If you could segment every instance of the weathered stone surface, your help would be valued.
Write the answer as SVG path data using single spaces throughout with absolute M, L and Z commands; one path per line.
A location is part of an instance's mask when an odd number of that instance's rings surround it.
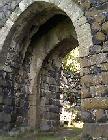
M 97 138 L 101 137 L 102 139 L 107 138 L 108 138 L 108 132 L 107 131 L 108 127 L 108 123 L 88 123 L 90 124 L 85 124 L 84 127 L 84 131 L 83 129 L 84 134 L 87 134 L 95 138 Z
M 108 63 L 102 63 L 101 66 L 101 70 L 104 71 L 108 71 Z
M 89 123 L 93 123 L 94 121 L 94 119 L 93 114 L 88 111 L 82 111 L 82 114 L 81 112 L 82 119 L 84 123 L 88 122 Z
M 93 45 L 95 46 L 91 46 L 89 51 L 91 55 L 92 54 L 100 53 L 102 48 L 101 45 Z
M 96 90 L 94 85 L 92 86 L 90 86 L 90 93 L 92 96 L 93 98 L 96 94 Z
M 98 11 L 99 10 L 106 10 L 108 6 L 108 2 L 104 3 L 103 4 L 96 7 Z
M 108 84 L 108 72 L 103 72 L 102 75 L 102 80 L 103 84 Z
M 107 40 L 104 44 L 103 42 L 102 52 L 108 52 L 108 42 Z
M 86 75 L 81 78 L 81 82 L 82 86 L 83 84 L 87 86 L 88 87 L 93 84 L 93 79 L 91 75 Z
M 93 17 L 93 19 L 95 15 L 96 16 L 100 13 L 93 7 L 90 8 L 90 9 L 85 12 L 87 18 L 88 17 Z
M 40 97 L 41 102 L 40 109 L 41 110 L 40 113 L 41 117 L 40 122 L 40 126 L 39 126 L 42 131 L 53 131 L 58 128 L 59 122 L 58 124 L 59 116 L 60 115 L 56 115 L 60 113 L 60 95 L 59 96 L 58 100 L 56 95 L 59 93 L 60 94 L 60 68 L 55 65 L 58 63 L 57 60 L 55 61 L 52 59 L 55 57 L 55 53 L 51 55 L 53 56 L 49 56 L 49 58 L 45 60 L 42 68 L 40 74 L 40 91 L 41 99 Z M 45 92 L 44 97 L 43 96 L 43 92 Z
M 102 78 L 101 74 L 97 74 L 99 75 L 94 75 L 93 78 L 93 85 L 97 85 L 102 84 Z
M 92 25 L 92 31 L 97 32 L 101 30 L 101 27 L 99 23 L 98 22 L 94 22 Z
M 95 15 L 94 17 L 96 22 L 100 24 L 103 22 L 104 22 L 105 18 L 106 17 L 102 14 L 98 14 L 100 15 Z
M 95 88 L 96 97 L 97 96 L 102 96 L 102 97 L 106 96 L 107 97 L 108 96 L 107 89 L 107 85 L 97 85 Z
M 82 97 L 89 98 L 91 94 L 93 99 L 88 99 L 87 104 L 91 106 L 90 109 L 99 108 L 107 109 L 107 103 L 106 98 L 103 102 L 101 96 L 107 98 L 108 88 L 108 73 L 107 75 L 108 67 L 107 69 L 108 56 L 107 51 L 108 53 L 108 33 L 107 35 L 108 30 L 107 26 L 108 18 L 108 14 L 107 10 L 108 6 L 108 0 L 82 0 L 81 3 L 83 10 L 76 4 L 71 0 L 68 1 L 64 0 L 44 0 L 48 3 L 39 2 L 41 6 L 35 5 L 36 0 L 24 0 L 20 3 L 21 0 L 0 0 L 0 28 L 3 27 L 0 31 L 0 51 L 3 51 L 0 55 L 0 69 L 5 71 L 6 75 L 10 73 L 14 76 L 11 78 L 4 76 L 4 73 L 0 73 L 0 85 L 2 89 L 0 90 L 0 94 L 3 94 L 3 103 L 5 103 L 5 110 L 3 107 L 0 111 L 9 112 L 4 115 L 8 114 L 8 119 L 6 120 L 7 124 L 5 130 L 8 128 L 7 126 L 10 125 L 10 113 L 12 116 L 16 115 L 15 126 L 24 125 L 24 121 L 28 113 L 28 95 L 33 91 L 37 92 L 37 86 L 34 81 L 38 80 L 37 76 L 42 64 L 45 57 L 49 54 L 52 49 L 50 42 L 55 47 L 60 41 L 73 35 L 78 40 L 80 48 L 80 52 L 82 73 L 82 85 L 86 87 L 87 91 L 84 88 Z M 40 26 L 44 24 L 50 17 L 56 14 L 63 14 L 66 13 L 71 20 L 73 24 L 70 28 L 64 30 L 64 27 L 54 34 L 46 37 L 46 42 L 44 39 L 40 40 L 40 44 L 45 41 L 45 45 L 42 44 L 43 48 L 39 45 L 34 46 L 30 43 L 32 33 L 36 33 Z M 53 79 L 48 79 L 43 80 L 42 87 L 43 92 L 41 94 L 42 98 L 46 96 L 48 98 L 47 105 L 49 104 L 49 98 L 59 99 L 59 95 L 58 78 L 54 82 L 55 77 L 57 78 L 59 74 L 54 74 L 58 72 L 56 71 L 50 73 Z M 31 126 L 36 126 L 36 114 L 38 114 L 36 110 L 36 106 L 39 102 L 38 95 L 35 95 L 30 104 L 35 106 L 30 106 L 31 110 L 29 110 L 31 115 L 29 122 L 32 121 Z M 107 126 L 105 130 L 100 135 L 101 129 L 99 130 L 98 134 L 94 132 L 96 139 L 100 139 L 105 136 L 108 137 L 106 134 Z M 49 122 L 46 122 L 51 129 L 57 122 L 47 120 Z M 97 121 L 101 119 L 104 115 L 103 116 L 100 110 L 97 114 Z M 73 27 L 75 27 L 76 35 L 68 34 Z M 62 10 L 58 10 L 55 6 L 48 5 L 49 2 L 52 3 Z M 32 54 L 31 48 L 35 48 L 36 46 L 37 50 L 33 51 L 35 55 Z M 54 104 L 58 105 L 58 102 L 50 101 L 50 104 Z M 40 36 L 42 32 L 36 36 L 36 39 L 39 41 L 38 35 Z M 34 61 L 34 65 L 31 64 L 32 57 Z M 41 18 L 37 17 L 37 15 L 42 15 Z M 44 29 L 49 29 L 49 25 Z M 98 95 L 101 99 L 97 100 Z M 47 112 L 49 108 L 50 107 L 46 107 Z M 87 129 L 87 135 L 90 130 Z M 43 9 L 43 13 L 37 14 L 42 11 Z M 95 105 L 91 105 L 90 101 L 94 104 Z M 1 105 L 2 103 L 2 95 L 1 97 Z M 95 127 L 93 125 L 91 131 Z M 47 34 L 44 32 L 43 36 Z M 54 13 L 49 15 L 48 17 L 49 13 Z M 65 26 L 69 26 L 66 23 Z M 14 107 L 14 110 L 10 109 Z M 13 114 L 17 112 L 17 115 Z M 56 36 L 58 34 L 61 36 Z M 29 43 L 30 47 L 28 49 Z M 10 108 L 7 107 L 8 104 Z M 56 88 L 53 87 L 56 85 Z M 38 26 L 37 28 L 34 26 Z M 34 27 L 36 30 L 34 31 Z M 30 75 L 32 72 L 32 76 Z
M 9 123 L 11 120 L 11 115 L 3 112 L 0 112 L 0 122 L 2 122 Z
M 104 62 L 107 62 L 107 53 L 98 53 L 100 54 L 95 54 L 91 56 L 93 57 L 90 57 L 90 61 L 91 65 L 96 65 L 97 64 L 98 65 Z
M 0 86 L 6 86 L 6 82 L 5 79 L 4 79 L 0 77 Z
M 81 91 L 81 96 L 82 100 L 84 98 L 91 98 L 92 96 L 89 90 L 90 89 L 84 88 L 82 88 Z
M 3 103 L 3 97 L 4 96 L 0 95 L 0 103 Z
M 102 30 L 106 33 L 108 33 L 108 22 L 106 22 L 102 24 Z
M 83 8 L 88 9 L 91 7 L 91 2 L 88 0 L 84 0 L 82 6 Z
M 105 37 L 104 33 L 100 32 L 97 32 L 96 37 L 97 40 L 101 41 L 105 41 Z
M 41 122 L 40 127 L 41 131 L 50 131 L 50 128 L 47 122 L 47 120 L 42 120 L 42 124 Z
M 80 64 L 82 68 L 85 67 L 90 66 L 90 62 L 88 58 L 82 58 L 84 59 L 80 58 Z
M 80 73 L 76 73 L 65 71 L 64 68 L 61 72 L 60 83 L 60 89 L 61 93 L 59 94 L 62 94 L 63 98 L 63 100 L 61 97 L 61 108 L 63 103 L 64 106 L 64 100 L 68 100 L 67 101 L 71 103 L 69 104 L 75 104 L 76 107 L 80 107 L 81 103 L 81 90 L 80 77 Z M 69 95 L 71 95 L 66 97 L 63 95 L 67 95 L 65 94 Z
M 90 74 L 90 72 L 89 68 L 83 68 L 81 69 L 80 70 L 80 76 L 82 76 Z
M 105 110 L 100 109 L 96 111 L 96 121 L 98 122 L 102 122 L 100 123 L 104 122 L 103 123 L 107 122 L 107 117 L 104 111 Z
M 82 99 L 82 108 L 89 109 L 94 109 L 92 108 L 97 109 L 107 109 L 108 107 L 108 98 L 101 97 L 98 97 L 94 98 Z
M 90 74 L 97 75 L 101 73 L 101 67 L 99 67 L 95 65 L 93 66 L 91 66 L 90 70 Z

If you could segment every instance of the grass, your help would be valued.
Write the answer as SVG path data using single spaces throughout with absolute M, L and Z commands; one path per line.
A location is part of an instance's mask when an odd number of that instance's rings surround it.
M 40 135 L 42 134 L 38 135 L 38 139 L 36 140 L 80 140 L 80 135 L 82 131 L 82 129 L 80 128 L 64 128 L 66 129 L 70 129 L 72 132 L 71 136 L 67 137 L 64 136 L 64 138 L 61 138 L 57 136 L 51 135 Z M 61 131 L 62 131 L 62 130 L 61 129 Z
M 82 129 L 78 128 L 65 128 L 64 130 L 68 129 L 72 131 L 72 133 L 69 137 L 65 137 L 65 133 L 64 135 L 64 139 L 62 136 L 62 139 L 60 135 L 59 137 L 59 131 L 57 135 L 51 134 L 41 134 L 41 133 L 37 135 L 38 134 L 33 132 L 33 131 L 22 134 L 15 137 L 1 136 L 0 135 L 0 140 L 80 140 L 80 136 Z M 62 130 L 60 130 L 60 133 L 62 133 Z
M 38 140 L 60 140 L 62 139 L 52 136 L 53 137 L 49 136 L 45 136 L 41 137 L 38 137 Z M 78 136 L 69 138 L 64 137 L 64 140 L 80 140 L 80 138 L 81 137 Z

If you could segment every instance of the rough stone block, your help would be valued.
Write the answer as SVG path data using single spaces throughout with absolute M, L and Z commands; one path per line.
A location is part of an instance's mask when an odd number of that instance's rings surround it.
M 108 6 L 108 2 L 104 2 L 106 3 L 101 3 L 100 5 L 96 6 L 96 9 L 99 10 L 106 10 Z
M 96 66 L 92 66 L 90 69 L 90 74 L 97 75 L 100 73 L 101 73 L 101 67 L 99 67 L 95 65 Z
M 99 23 L 95 22 L 92 24 L 92 30 L 93 32 L 97 32 L 100 31 L 101 26 L 100 25 Z
M 101 32 L 97 32 L 96 37 L 97 40 L 100 41 L 105 41 L 105 34 Z
M 93 114 L 88 111 L 82 111 L 81 114 L 82 121 L 85 123 L 88 122 L 89 123 L 93 123 L 94 122 L 93 115 Z
M 4 96 L 0 95 L 0 104 L 3 103 L 3 97 Z
M 96 96 L 103 96 L 101 97 L 105 96 L 108 96 L 107 89 L 108 91 L 107 87 L 108 89 L 107 85 L 97 85 L 96 87 L 95 85 L 95 90 Z
M 108 42 L 107 40 L 104 44 L 103 42 L 102 52 L 108 52 Z
M 106 34 L 108 31 L 108 21 L 102 24 L 102 29 Z
M 89 51 L 91 55 L 92 54 L 100 53 L 102 48 L 101 45 L 94 45 L 92 46 L 91 46 Z
M 104 15 L 100 13 L 101 14 L 99 14 L 95 16 L 94 17 L 96 22 L 100 24 L 105 20 L 105 16 Z
M 92 7 L 93 8 L 91 8 L 85 12 L 85 15 L 88 17 L 93 17 L 93 19 L 95 15 L 96 17 L 99 13 L 96 9 Z
M 107 117 L 104 110 L 102 109 L 98 109 L 100 110 L 96 110 L 96 121 L 101 123 L 105 122 L 103 123 L 107 122 Z
M 8 97 L 4 98 L 3 103 L 6 105 L 11 105 L 12 103 L 12 98 L 6 98 Z
M 93 79 L 91 75 L 83 75 L 85 76 L 81 77 L 81 82 L 82 86 L 83 84 L 87 86 L 88 87 L 93 84 Z
M 49 131 L 50 127 L 47 122 L 47 120 L 43 120 L 45 119 L 41 120 L 40 126 L 40 130 L 43 131 Z
M 82 3 L 82 7 L 85 9 L 89 9 L 91 5 L 91 2 L 88 0 L 87 0 Z
M 49 112 L 58 113 L 60 112 L 60 110 L 58 106 L 55 106 L 53 105 L 49 107 Z
M 90 69 L 88 68 L 81 68 L 82 70 L 82 76 L 85 75 L 91 74 L 90 73 Z
M 80 58 L 80 62 L 81 68 L 85 67 L 90 66 L 90 62 L 89 62 L 88 58 Z
M 4 79 L 0 77 L 0 86 L 6 86 L 6 82 L 5 79 Z
M 105 139 L 103 138 L 108 138 L 108 130 L 107 132 L 108 128 L 108 123 L 86 123 L 88 124 L 84 124 L 83 130 L 83 134 L 87 134 L 95 138 L 100 138 Z
M 11 114 L 8 114 L 4 112 L 0 112 L 0 122 L 2 122 L 9 123 L 11 120 Z
M 81 91 L 81 98 L 91 98 L 92 96 L 88 88 L 83 88 L 82 86 Z
M 102 72 L 102 80 L 103 84 L 108 84 L 108 72 Z
M 99 66 L 101 66 L 101 70 L 104 71 L 108 71 L 108 63 L 104 63 Z
M 11 114 L 4 113 L 3 116 L 3 120 L 5 123 L 9 123 L 11 120 Z
M 97 85 L 102 84 L 102 75 L 100 74 L 96 75 L 95 75 L 92 77 L 93 81 L 93 85 Z
M 96 91 L 95 86 L 90 86 L 90 92 L 93 98 L 96 94 Z
M 94 54 L 91 58 L 90 56 L 90 61 L 91 65 L 92 65 L 96 64 L 97 58 L 96 54 L 95 56 Z
M 87 109 L 107 109 L 108 107 L 108 98 L 106 97 L 97 97 L 93 98 L 90 98 L 82 99 L 81 104 L 82 108 Z

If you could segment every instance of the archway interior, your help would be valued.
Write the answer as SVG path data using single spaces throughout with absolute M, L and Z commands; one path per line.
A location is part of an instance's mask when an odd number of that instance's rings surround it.
M 60 81 L 61 63 L 63 58 L 67 53 L 78 45 L 78 43 L 74 38 L 71 34 L 68 37 L 61 40 L 59 44 L 55 44 L 54 49 L 49 52 L 49 53 L 44 60 L 40 71 L 40 75 L 38 79 L 37 85 L 39 89 L 38 92 L 39 96 L 37 102 L 38 102 L 37 107 L 38 111 L 37 115 L 38 123 L 39 128 L 43 131 L 54 131 L 59 127 L 60 119 L 60 100 L 59 102 L 60 94 Z M 66 17 L 65 16 L 57 15 L 46 22 L 40 29 L 38 33 L 40 34 L 44 33 L 43 36 L 45 43 L 46 47 L 48 47 L 46 41 L 51 41 L 53 40 L 48 40 L 47 33 L 52 37 L 52 35 L 54 40 L 55 39 L 53 35 L 56 29 L 57 27 L 61 33 L 61 28 L 63 27 L 66 28 L 66 22 L 68 22 L 68 26 L 69 26 L 73 29 L 71 21 Z M 33 42 L 37 42 L 35 38 L 39 37 L 40 38 L 42 37 L 37 34 L 33 37 Z M 72 33 L 72 30 L 68 30 L 68 32 Z M 39 84 L 39 80 L 40 78 L 40 82 Z M 40 45 L 42 44 L 40 43 L 39 43 Z M 49 44 L 52 45 L 52 44 L 53 43 Z
M 80 77 L 79 73 L 73 73 L 68 71 L 66 74 L 62 66 L 63 57 L 64 58 L 66 54 L 66 50 L 65 49 L 64 53 L 62 47 L 65 46 L 70 47 L 72 43 L 72 40 L 68 39 L 66 39 L 61 43 L 54 48 L 47 56 L 43 62 L 39 75 L 38 82 L 39 87 L 38 88 L 38 94 L 40 95 L 39 100 L 39 112 L 37 113 L 40 113 L 39 122 L 39 129 L 42 131 L 51 131 L 53 132 L 58 131 L 61 125 L 63 128 L 62 122 L 65 123 L 65 120 L 69 125 L 67 126 L 72 127 L 73 124 L 72 123 L 74 115 L 76 115 L 76 121 L 81 121 L 81 118 L 78 118 L 80 106 L 80 101 L 81 97 L 80 90 Z M 62 95 L 64 96 L 65 92 L 68 96 L 69 100 L 65 98 L 60 98 L 61 94 Z M 77 127 L 82 127 L 82 123 L 76 123 Z M 61 84 L 62 82 L 66 82 L 65 85 L 62 85 L 63 87 L 61 88 Z M 67 109 L 69 111 L 64 111 L 66 106 L 68 106 Z M 67 82 L 71 79 L 70 83 Z M 62 54 L 61 51 L 58 50 L 62 49 L 62 50 Z M 66 117 L 66 119 L 62 118 L 65 117 Z M 67 52 L 68 53 L 70 49 Z M 64 74 L 65 76 L 62 75 Z M 66 76 L 67 73 L 67 78 Z M 65 81 L 64 79 L 65 77 Z M 65 87 L 66 85 L 66 89 Z
M 51 18 L 43 25 L 39 28 L 38 32 L 32 37 L 32 40 L 30 44 L 30 48 L 32 45 L 33 51 L 32 60 L 30 68 L 31 71 L 30 74 L 33 83 L 32 94 L 30 95 L 33 100 L 32 99 L 31 105 L 31 109 L 35 104 L 36 110 L 36 123 L 37 127 L 41 128 L 41 130 L 49 131 L 53 131 L 57 128 L 59 124 L 58 119 L 59 121 L 59 113 L 57 115 L 57 110 L 59 112 L 59 108 L 57 109 L 55 104 L 55 106 L 51 105 L 50 107 L 51 102 L 49 98 L 46 98 L 52 96 L 54 92 L 59 94 L 60 93 L 59 88 L 60 72 L 56 71 L 60 71 L 61 63 L 59 63 L 59 59 L 66 55 L 69 51 L 76 47 L 78 44 L 77 40 L 72 36 L 76 35 L 72 33 L 74 33 L 74 28 L 71 21 L 68 17 L 61 15 L 56 15 Z M 40 69 L 41 67 L 41 71 L 44 66 L 49 69 L 48 72 L 48 76 L 47 73 L 42 75 L 44 76 L 42 77 L 41 78 L 41 86 L 43 87 L 40 87 L 39 78 L 39 72 L 41 73 Z M 51 63 L 55 63 L 56 61 L 55 68 L 53 67 L 55 66 L 50 66 L 46 64 L 47 62 L 45 61 L 52 61 L 52 62 Z M 57 72 L 58 73 L 58 77 L 55 82 L 57 81 L 57 83 L 53 83 L 56 77 Z M 55 95 L 54 95 L 55 100 L 59 98 Z M 48 110 L 55 110 L 55 114 L 51 111 Z M 44 98 L 42 94 L 48 95 Z M 52 56 L 53 52 L 57 55 Z M 54 57 L 52 58 L 48 58 L 50 54 L 50 56 Z M 35 76 L 37 80 L 33 81 Z M 58 102 L 58 106 L 60 106 L 59 103 L 59 99 Z M 42 88 L 42 91 L 38 89 Z M 52 60 L 47 60 L 47 58 L 50 59 Z M 55 62 L 53 62 L 53 60 L 51 59 L 54 59 Z M 41 119 L 42 122 L 40 122 L 40 117 Z M 48 49 L 51 48 L 49 52 Z M 53 117 L 55 120 L 51 119 Z M 47 119 L 50 117 L 50 120 Z M 50 128 L 47 126 L 51 126 Z M 45 72 L 43 69 L 44 73 L 45 73 L 46 69 Z M 44 82 L 47 81 L 46 83 Z M 56 104 L 57 100 L 55 103 Z M 44 117 L 46 116 L 47 118 Z
M 81 128 L 83 127 L 83 123 L 81 117 L 81 80 L 80 71 L 79 54 L 79 47 L 77 47 L 71 51 L 64 57 L 62 61 L 62 65 L 60 81 L 60 88 L 61 92 L 60 97 L 60 102 L 62 106 L 61 106 L 60 123 L 62 127 L 66 125 L 66 126 L 71 127 L 76 127 Z
M 60 106 L 58 101 L 54 102 L 59 98 L 59 83 L 60 59 L 64 57 L 68 52 L 75 48 L 78 44 L 77 38 L 73 24 L 69 17 L 62 11 L 58 8 L 53 5 L 46 3 L 39 2 L 32 5 L 26 10 L 24 12 L 19 18 L 13 26 L 8 36 L 4 46 L 4 51 L 8 50 L 8 54 L 6 57 L 6 63 L 5 61 L 6 66 L 3 70 L 8 70 L 9 76 L 13 79 L 8 79 L 7 84 L 11 83 L 11 87 L 9 90 L 10 95 L 8 99 L 9 103 L 4 104 L 10 108 L 10 112 L 8 112 L 8 119 L 4 120 L 3 128 L 6 130 L 10 130 L 14 128 L 18 129 L 23 126 L 30 126 L 31 128 L 40 127 L 44 130 L 55 130 L 58 126 L 59 116 L 57 113 L 59 112 L 59 108 L 55 108 L 52 104 L 58 104 L 55 106 Z M 43 88 L 43 92 L 40 93 L 39 75 L 44 67 L 44 61 L 46 64 L 46 59 L 54 53 L 54 57 L 53 55 L 49 60 L 51 65 L 47 65 L 48 72 L 51 74 L 50 77 L 46 75 L 42 78 L 49 78 L 49 86 L 46 82 Z M 41 125 L 42 120 L 40 120 L 41 114 L 46 116 L 50 113 L 51 113 L 51 117 L 54 117 L 54 121 L 50 118 L 49 122 L 45 122 L 43 118 L 44 125 Z M 48 100 L 46 97 L 42 98 L 43 94 L 47 94 L 47 96 L 54 96 L 55 100 Z M 44 110 L 48 109 L 53 110 L 55 114 L 52 113 L 52 111 L 48 111 L 46 115 Z M 43 103 L 48 102 L 47 108 L 44 108 Z M 56 77 L 56 84 L 53 83 L 55 79 Z M 48 126 L 52 126 L 49 129 Z M 40 109 L 41 105 L 43 108 Z M 35 10 L 37 6 L 37 11 Z

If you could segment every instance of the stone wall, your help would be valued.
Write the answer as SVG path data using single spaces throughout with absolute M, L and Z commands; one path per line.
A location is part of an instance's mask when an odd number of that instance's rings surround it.
M 14 10 L 16 9 L 18 5 L 21 0 L 1 0 L 0 3 L 0 28 L 2 28 L 6 22 L 6 21 Z
M 25 39 L 21 42 L 23 44 L 19 44 L 15 50 L 14 45 L 15 44 L 12 44 L 10 49 L 8 52 L 8 58 L 5 64 L 5 66 L 3 70 L 3 76 L 2 80 L 6 80 L 6 82 L 1 81 L 1 86 L 1 87 L 4 92 L 4 87 L 6 87 L 5 93 L 6 97 L 2 91 L 1 98 L 5 98 L 1 100 L 1 116 L 4 112 L 5 116 L 9 116 L 9 119 L 5 120 L 4 121 L 1 117 L 1 124 L 2 124 L 0 128 L 2 133 L 5 131 L 14 131 L 18 130 L 22 127 L 34 127 L 38 128 L 41 127 L 41 130 L 43 126 L 39 122 L 40 117 L 39 108 L 40 102 L 39 104 L 40 97 L 39 99 L 41 92 L 39 95 L 38 92 L 39 82 L 37 77 L 39 77 L 38 75 L 41 67 L 44 68 L 44 66 L 42 67 L 43 60 L 44 60 L 47 55 L 46 52 L 48 53 L 52 49 L 58 44 L 61 39 L 61 42 L 66 38 L 71 36 L 73 31 L 71 30 L 70 29 L 70 20 L 69 20 L 65 17 L 62 16 L 58 18 L 63 20 L 56 22 L 54 27 L 51 26 L 47 32 L 46 30 L 46 33 L 41 32 L 43 33 L 37 32 L 37 33 L 33 38 L 30 38 L 30 34 L 28 33 Z M 54 131 L 58 125 L 59 120 L 59 116 L 56 111 L 54 121 L 49 118 L 47 118 L 49 122 L 49 131 L 53 130 Z M 52 68 L 47 66 L 50 64 L 46 64 L 46 68 L 48 72 L 48 73 L 52 71 L 53 74 L 57 75 L 59 73 L 55 73 L 57 69 L 58 68 L 54 68 L 54 71 L 49 68 Z M 50 88 L 50 93 L 52 89 L 53 91 L 53 85 L 52 85 L 48 88 Z M 63 25 L 64 30 L 60 32 L 60 27 L 62 27 Z M 47 115 L 49 114 L 49 117 L 51 117 L 50 116 L 49 112 L 53 114 L 53 111 L 51 112 L 49 111 Z M 9 104 L 5 102 L 4 99 L 8 101 L 9 101 Z M 51 109 L 49 110 L 54 110 L 56 109 L 50 107 Z M 35 41 L 34 38 L 35 36 L 37 36 L 36 37 Z M 5 112 L 5 109 L 7 109 L 7 112 Z M 46 112 L 40 112 L 43 114 Z M 39 37 L 37 39 L 38 33 Z M 55 40 L 52 40 L 52 36 L 53 38 Z M 6 84 L 7 81 L 9 85 Z M 50 103 L 52 99 L 51 97 L 50 101 Z M 60 104 L 57 101 L 58 105 L 57 106 Z M 59 107 L 58 107 L 58 113 L 59 111 Z M 41 27 L 43 30 L 43 26 Z M 46 48 L 46 44 L 47 42 L 47 46 Z M 3 86 L 2 84 L 3 82 L 4 84 Z M 54 123 L 55 127 L 52 123 Z M 58 85 L 57 88 L 59 88 Z M 55 93 L 56 95 L 56 90 Z
M 79 109 L 81 108 L 81 88 L 80 77 L 80 73 L 71 72 L 70 70 L 70 72 L 63 69 L 61 70 L 60 85 L 61 94 L 65 95 L 64 96 L 63 100 L 65 101 L 69 101 L 70 103 L 70 105 L 75 105 L 73 106 Z
M 108 12 L 107 5 L 108 7 L 108 2 L 104 0 L 100 1 L 96 0 L 97 1 L 86 1 L 82 3 L 85 10 L 85 14 L 89 23 L 91 27 L 91 31 L 93 36 L 93 44 L 90 48 L 89 50 L 89 54 L 87 57 L 81 58 L 81 65 L 82 69 L 81 76 L 82 89 L 81 93 L 82 97 L 82 113 L 83 121 L 86 123 L 84 127 L 84 131 L 85 135 L 89 135 L 94 137 L 100 137 L 100 139 L 102 139 L 101 137 L 108 137 L 106 131 L 107 123 L 108 119 L 107 104 L 107 94 L 108 85 L 107 80 L 108 82 L 107 75 L 107 67 L 108 63 L 107 58 L 107 28 L 108 16 Z M 102 131 L 103 127 L 105 129 Z
M 108 27 L 107 29 L 108 23 L 108 0 L 81 0 L 80 6 L 76 4 L 71 0 L 44 0 L 44 2 L 39 1 L 35 0 L 22 0 L 21 2 L 18 0 L 14 1 L 8 0 L 2 0 L 0 3 L 0 37 L 0 87 L 0 91 L 2 96 L 0 97 L 1 101 L 1 128 L 9 125 L 11 121 L 10 117 L 13 113 L 11 114 L 15 108 L 15 91 L 14 86 L 16 76 L 19 80 L 20 78 L 14 74 L 17 74 L 16 69 L 20 69 L 22 67 L 21 64 L 25 57 L 25 53 L 31 41 L 32 36 L 36 33 L 42 24 L 43 24 L 54 15 L 59 14 L 64 15 L 71 19 L 73 24 L 70 29 L 74 30 L 77 35 L 73 34 L 75 40 L 77 38 L 80 48 L 80 59 L 81 67 L 82 99 L 82 113 L 83 119 L 85 123 L 84 130 L 84 137 L 89 136 L 93 139 L 101 137 L 106 138 L 108 135 L 106 131 L 102 131 L 100 129 L 107 130 L 108 124 L 107 120 L 108 116 L 107 114 L 108 102 L 107 96 L 108 84 L 108 53 Z M 56 42 L 52 45 L 54 46 L 58 43 L 65 38 L 70 38 L 69 33 L 71 32 L 68 30 L 63 30 L 65 31 L 58 35 L 58 38 L 49 38 Z M 37 65 L 41 61 L 41 63 L 52 49 L 53 47 L 46 52 L 42 53 L 38 47 L 37 52 L 41 53 L 42 59 L 39 57 L 37 58 L 38 62 Z M 33 121 L 32 125 L 36 123 L 35 116 L 36 115 L 35 108 L 33 110 L 33 104 L 32 109 L 34 113 L 31 119 Z M 34 79 L 32 75 L 32 85 L 28 86 L 30 91 L 32 86 L 35 92 L 36 90 L 36 86 L 33 86 Z M 11 102 L 11 105 L 7 105 L 8 103 L 4 100 L 8 97 L 3 95 L 9 94 L 8 101 Z M 5 106 L 10 107 L 7 112 L 4 111 Z M 8 119 L 2 116 L 2 114 L 7 115 Z M 38 67 L 37 74 L 41 66 L 40 64 Z M 65 28 L 60 28 L 59 33 Z M 31 64 L 30 70 L 34 68 Z M 65 36 L 63 39 L 62 36 L 65 32 Z M 18 52 L 23 52 L 23 56 Z M 62 53 L 62 49 L 58 51 Z M 13 60 L 17 60 L 15 64 Z M 23 75 L 27 75 L 24 72 Z M 35 93 L 34 97 L 37 97 Z M 11 100 L 9 97 L 12 97 Z M 34 101 L 32 98 L 32 102 Z M 40 34 L 37 35 L 40 36 Z
M 29 101 L 29 96 L 30 92 L 29 90 L 30 82 L 29 75 L 28 75 L 30 71 L 30 65 L 31 51 L 30 49 L 26 52 L 25 56 L 25 60 L 24 58 L 22 62 L 22 57 L 21 53 L 20 56 L 16 57 L 15 61 L 11 63 L 11 71 L 7 72 L 6 70 L 2 70 L 1 73 L 1 85 L 0 83 L 1 90 L 0 99 L 1 97 L 0 108 L 1 106 L 0 115 L 0 132 L 3 133 L 11 130 L 14 131 L 19 130 L 19 127 L 27 127 L 28 125 L 28 119 Z
M 51 132 L 57 131 L 58 127 L 59 129 L 60 121 L 60 82 L 61 68 L 60 70 L 61 65 L 61 61 L 56 54 L 53 54 L 53 56 L 49 56 L 49 59 L 48 57 L 44 60 L 40 73 L 40 87 L 39 85 L 40 95 L 40 127 L 41 131 L 53 131 Z

